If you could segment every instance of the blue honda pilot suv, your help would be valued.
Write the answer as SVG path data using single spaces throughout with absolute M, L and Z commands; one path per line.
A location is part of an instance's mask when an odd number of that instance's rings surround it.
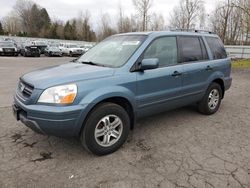
M 227 56 L 223 44 L 217 35 L 209 32 L 198 32 L 164 31 L 162 32 L 130 33 L 114 35 L 101 42 L 74 62 L 38 70 L 26 74 L 21 77 L 14 97 L 13 112 L 17 119 L 36 132 L 56 136 L 75 136 L 80 138 L 81 142 L 86 149 L 97 155 L 104 155 L 116 151 L 126 140 L 130 130 L 134 127 L 137 119 L 164 111 L 191 104 L 197 104 L 197 109 L 202 113 L 208 115 L 215 113 L 218 109 L 226 91 L 231 85 L 232 80 L 230 76 L 231 70 L 231 60 Z

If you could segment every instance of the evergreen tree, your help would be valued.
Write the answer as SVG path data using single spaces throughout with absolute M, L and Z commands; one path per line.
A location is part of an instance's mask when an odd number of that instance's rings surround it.
M 2 26 L 2 23 L 0 21 L 0 35 L 4 35 L 4 30 Z

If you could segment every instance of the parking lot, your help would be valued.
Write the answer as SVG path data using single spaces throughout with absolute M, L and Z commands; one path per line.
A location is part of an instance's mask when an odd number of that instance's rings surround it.
M 132 131 L 125 145 L 115 153 L 107 156 L 97 157 L 85 151 L 76 139 L 65 139 L 39 135 L 14 120 L 11 109 L 12 97 L 19 77 L 26 72 L 42 67 L 51 66 L 67 62 L 73 59 L 68 57 L 58 58 L 50 58 L 46 57 L 36 58 L 12 57 L 0 57 L 0 176 L 0 187 L 85 187 L 102 188 L 117 187 L 122 188 L 133 187 L 137 188 L 146 187 L 160 187 L 164 188 L 179 187 L 189 187 L 208 188 L 219 187 L 246 188 L 250 186 L 250 69 L 238 69 L 232 71 L 233 83 L 231 89 L 227 92 L 220 109 L 214 116 L 204 116 L 195 111 L 195 107 L 187 107 L 171 111 L 141 120 L 137 124 L 136 128 Z

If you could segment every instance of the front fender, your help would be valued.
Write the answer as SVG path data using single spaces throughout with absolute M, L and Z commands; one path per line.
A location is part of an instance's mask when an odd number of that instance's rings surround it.
M 129 101 L 133 108 L 133 109 L 137 109 L 136 108 L 135 94 L 130 90 L 124 87 L 120 86 L 112 86 L 110 87 L 106 87 L 100 88 L 89 93 L 80 101 L 80 105 L 84 106 L 84 109 L 81 114 L 77 123 L 76 129 L 75 132 L 76 135 L 80 133 L 82 126 L 89 112 L 93 109 L 95 105 L 106 99 L 114 97 L 120 97 L 124 98 Z
M 134 109 L 136 104 L 135 99 L 135 94 L 130 90 L 124 87 L 120 86 L 109 86 L 111 87 L 106 87 L 100 88 L 89 93 L 80 101 L 80 104 L 92 104 L 90 103 L 96 104 L 108 98 L 115 97 L 122 97 L 128 100 L 131 104 Z

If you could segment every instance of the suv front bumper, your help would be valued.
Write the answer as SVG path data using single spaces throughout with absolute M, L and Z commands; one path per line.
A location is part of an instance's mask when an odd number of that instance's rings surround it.
M 79 135 L 83 122 L 82 118 L 85 117 L 85 109 L 87 105 L 62 106 L 49 106 L 34 104 L 36 105 L 26 105 L 21 102 L 15 97 L 14 99 L 14 103 L 12 107 L 14 116 L 18 122 L 19 120 L 28 127 L 34 131 L 41 134 L 52 135 L 60 137 L 71 137 Z

